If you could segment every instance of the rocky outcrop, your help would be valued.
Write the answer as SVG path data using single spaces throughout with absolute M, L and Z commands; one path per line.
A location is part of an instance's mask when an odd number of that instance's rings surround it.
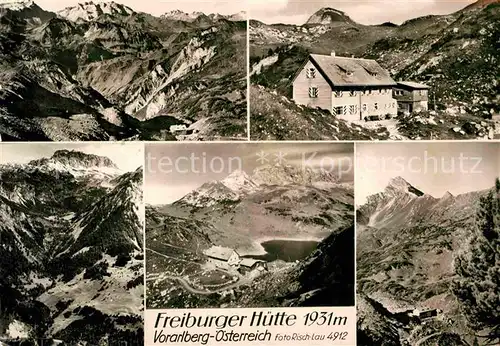
M 354 23 L 349 16 L 348 16 L 343 12 L 332 8 L 323 8 L 314 13 L 305 23 L 307 25 L 331 25 L 337 23 Z

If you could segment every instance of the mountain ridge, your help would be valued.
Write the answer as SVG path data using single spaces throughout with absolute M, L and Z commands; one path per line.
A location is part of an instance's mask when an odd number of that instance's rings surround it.
M 90 167 L 109 168 L 118 169 L 115 163 L 107 157 L 93 154 L 84 153 L 80 151 L 74 150 L 70 150 L 62 149 L 54 152 L 50 158 L 45 158 L 37 160 L 30 161 L 27 165 L 41 165 L 46 164 L 49 162 L 57 162 L 62 164 L 75 165 L 81 166 L 89 168 Z
M 112 1 L 108 2 L 99 2 L 87 1 L 85 2 L 79 3 L 75 6 L 69 6 L 57 12 L 58 16 L 68 19 L 75 22 L 82 21 L 91 21 L 96 19 L 102 15 L 109 15 L 130 16 L 137 13 L 129 7 Z
M 162 139 L 169 140 L 242 139 L 246 130 L 245 74 L 243 53 L 246 40 L 246 23 L 235 18 L 208 17 L 190 22 L 173 21 L 134 10 L 116 3 L 95 3 L 87 2 L 67 9 L 57 15 L 51 12 L 45 17 L 32 11 L 27 13 L 6 9 L 0 10 L 0 25 L 4 34 L 0 35 L 0 74 L 2 78 L 0 97 L 3 106 L 0 110 L 0 133 L 4 141 L 20 140 L 71 141 Z M 175 126 L 186 127 L 186 131 L 174 131 Z
M 220 201 L 236 202 L 245 196 L 249 195 L 269 186 L 303 185 L 324 188 L 325 184 L 340 185 L 338 178 L 335 174 L 321 170 L 316 171 L 309 167 L 297 167 L 281 165 L 264 165 L 254 169 L 251 175 L 242 170 L 235 170 L 223 179 L 205 183 L 195 190 L 190 192 L 178 200 L 173 204 L 180 204 L 185 203 L 195 205 L 199 207 L 212 205 Z
M 377 340 L 393 340 L 389 345 L 414 344 L 424 336 L 421 322 L 412 326 L 405 318 L 405 311 L 424 310 L 436 310 L 439 316 L 429 321 L 429 327 L 433 332 L 452 335 L 464 345 L 470 342 L 470 335 L 477 335 L 466 326 L 468 325 L 452 291 L 452 283 L 455 277 L 454 260 L 457 254 L 466 251 L 467 241 L 474 229 L 474 222 L 480 198 L 487 195 L 493 189 L 488 189 L 453 195 L 448 191 L 438 198 L 425 193 L 418 197 L 408 191 L 402 191 L 397 195 L 383 192 L 370 196 L 365 204 L 357 208 L 357 274 L 358 294 L 363 297 L 363 303 L 358 308 L 358 340 L 364 339 L 364 345 L 371 345 Z M 439 323 L 444 320 L 453 321 L 447 324 Z
M 338 21 L 333 24 L 297 25 L 266 24 L 251 20 L 250 25 L 250 65 L 253 72 L 251 76 L 253 104 L 251 118 L 252 131 L 254 139 L 274 140 L 317 139 L 342 139 L 346 131 L 336 131 L 342 121 L 334 118 L 329 119 L 327 110 L 322 113 L 316 109 L 294 103 L 291 81 L 310 54 L 330 55 L 333 50 L 337 56 L 366 58 L 375 60 L 390 73 L 393 79 L 419 82 L 430 86 L 429 110 L 407 116 L 400 114 L 394 121 L 395 129 L 380 127 L 379 133 L 370 133 L 371 126 L 361 125 L 361 131 L 349 133 L 346 139 L 428 139 L 437 140 L 494 139 L 500 132 L 500 124 L 492 118 L 500 113 L 496 81 L 490 77 L 499 73 L 497 61 L 500 57 L 497 47 L 499 31 L 497 23 L 500 17 L 500 8 L 497 1 L 477 2 L 477 7 L 442 15 L 431 15 L 409 19 L 400 25 L 367 25 Z M 264 115 L 269 112 L 277 115 L 271 121 Z M 320 121 L 322 129 L 318 136 L 316 125 Z M 293 129 L 286 128 L 289 123 L 294 123 Z
M 2 241 L 0 248 L 0 303 L 2 307 L 0 318 L 0 338 L 43 338 L 49 340 L 61 340 L 70 344 L 76 344 L 82 340 L 97 345 L 103 340 L 142 340 L 143 336 L 139 324 L 142 320 L 141 313 L 142 256 L 143 220 L 138 214 L 142 204 L 142 167 L 133 172 L 109 175 L 95 174 L 95 170 L 110 165 L 112 161 L 106 157 L 74 151 L 61 150 L 54 153 L 53 158 L 71 159 L 73 168 L 79 159 L 85 161 L 79 166 L 89 171 L 82 176 L 80 171 L 70 170 L 40 170 L 44 157 L 25 164 L 0 166 L 0 237 Z M 91 319 L 99 318 L 102 327 L 95 327 Z M 13 328 L 17 326 L 21 328 L 18 335 L 12 335 Z M 118 301 L 123 301 L 123 308 L 115 308 Z M 121 316 L 121 321 L 116 319 L 117 314 Z
M 209 13 L 209 14 L 197 11 L 189 13 L 185 12 L 181 10 L 173 10 L 168 12 L 161 15 L 161 18 L 183 21 L 188 22 L 192 22 L 200 18 L 207 18 L 213 20 L 225 19 L 231 21 L 241 21 L 246 20 L 246 11 L 241 11 L 233 14 L 225 15 L 217 13 Z

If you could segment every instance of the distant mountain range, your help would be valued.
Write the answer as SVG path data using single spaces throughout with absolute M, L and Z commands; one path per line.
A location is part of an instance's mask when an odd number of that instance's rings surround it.
M 246 135 L 246 22 L 243 13 L 230 16 L 214 15 L 189 15 L 178 12 L 156 17 L 114 2 L 86 2 L 62 10 L 56 13 L 44 10 L 32 1 L 0 3 L 0 73 L 2 80 L 0 87 L 0 134 L 3 140 L 108 140 L 163 139 L 167 140 L 240 139 Z M 171 131 L 172 124 L 187 129 L 180 132 Z
M 142 318 L 143 274 L 142 262 L 143 252 L 142 168 L 127 173 L 121 172 L 109 158 L 76 151 L 59 150 L 50 157 L 34 160 L 26 164 L 0 164 L 0 226 L 0 304 L 2 311 L 0 318 L 0 340 L 12 338 L 43 338 L 61 340 L 68 344 L 75 344 L 82 341 L 97 344 L 105 339 L 118 341 L 143 340 Z
M 188 204 L 193 206 L 204 207 L 223 201 L 237 201 L 261 190 L 269 187 L 288 186 L 315 186 L 327 188 L 337 186 L 338 178 L 332 173 L 315 171 L 308 168 L 303 169 L 301 168 L 278 165 L 275 166 L 267 165 L 255 169 L 251 176 L 245 172 L 237 169 L 221 181 L 217 181 L 207 182 L 197 189 L 189 193 L 174 204 Z
M 201 12 L 196 12 L 188 13 L 178 10 L 173 10 L 162 15 L 162 18 L 192 22 L 200 18 L 206 17 L 211 20 L 215 20 L 224 19 L 234 21 L 246 21 L 247 17 L 246 12 L 242 11 L 231 15 L 223 15 L 216 13 L 209 14 L 207 15 Z
M 440 345 L 465 345 L 472 342 L 475 332 L 466 328 L 466 321 L 451 290 L 451 284 L 455 275 L 453 262 L 455 255 L 464 250 L 472 231 L 476 210 L 480 197 L 486 195 L 488 191 L 477 191 L 454 196 L 447 191 L 441 198 L 436 198 L 419 190 L 399 176 L 391 180 L 383 192 L 368 197 L 366 204 L 357 208 L 357 292 L 359 296 L 358 313 L 358 339 L 364 339 L 362 345 L 377 345 L 383 343 L 389 345 L 404 345 L 406 341 L 411 345 L 416 345 L 429 335 L 435 335 L 427 341 L 436 343 L 442 334 L 450 334 L 458 342 L 438 343 Z M 424 310 L 431 309 L 440 310 L 440 316 L 436 321 L 430 322 L 426 332 L 423 324 L 410 324 L 404 311 Z
M 268 25 L 256 20 L 250 20 L 250 47 L 252 78 L 252 129 L 256 139 L 280 139 L 280 127 L 290 127 L 297 130 L 281 135 L 287 140 L 306 138 L 312 128 L 314 138 L 337 138 L 339 125 L 333 122 L 322 124 L 321 129 L 315 129 L 315 122 L 309 121 L 309 117 L 322 118 L 317 110 L 294 107 L 280 97 L 292 98 L 292 80 L 310 53 L 329 55 L 333 50 L 339 56 L 375 59 L 390 72 L 395 80 L 408 80 L 421 82 L 430 86 L 431 110 L 435 100 L 436 110 L 434 115 L 413 115 L 408 119 L 399 119 L 394 134 L 411 139 L 420 138 L 430 139 L 431 131 L 434 139 L 453 139 L 484 138 L 484 131 L 464 131 L 465 135 L 455 135 L 453 128 L 466 129 L 469 121 L 480 122 L 500 113 L 499 102 L 499 85 L 492 76 L 500 74 L 498 40 L 500 33 L 497 24 L 500 18 L 500 5 L 498 0 L 488 1 L 481 0 L 457 12 L 446 15 L 432 15 L 411 19 L 399 25 L 388 23 L 377 25 L 363 25 L 352 20 L 346 13 L 332 8 L 322 8 L 312 15 L 304 25 L 276 24 Z M 378 138 L 366 131 L 350 134 L 351 139 Z M 434 117 L 443 120 L 443 125 L 428 126 L 427 120 Z M 276 115 L 271 122 L 266 121 L 265 110 Z M 277 92 L 280 98 L 273 98 L 272 92 Z M 273 99 L 272 106 L 267 106 L 269 99 Z
M 193 299 L 192 293 L 181 290 L 177 296 L 177 290 L 162 291 L 154 281 L 148 286 L 148 307 L 185 306 L 189 304 L 200 307 L 214 307 L 223 302 L 225 307 L 249 306 L 298 306 L 312 304 L 329 305 L 348 305 L 354 302 L 354 226 L 354 192 L 352 183 L 339 183 L 336 174 L 292 167 L 268 165 L 257 168 L 251 174 L 238 170 L 221 180 L 208 182 L 170 205 L 146 206 L 146 247 L 157 252 L 148 253 L 147 267 L 153 272 L 172 274 L 172 261 L 162 267 L 162 250 L 169 256 L 201 263 L 200 251 L 215 246 L 222 246 L 234 249 L 242 256 L 262 252 L 261 242 L 272 239 L 309 240 L 320 242 L 318 249 L 298 264 L 265 275 L 249 284 L 232 288 L 235 298 L 207 301 L 203 295 Z M 192 270 L 184 265 L 176 270 L 183 273 Z M 331 289 L 339 293 L 332 298 Z M 173 247 L 175 255 L 171 253 Z

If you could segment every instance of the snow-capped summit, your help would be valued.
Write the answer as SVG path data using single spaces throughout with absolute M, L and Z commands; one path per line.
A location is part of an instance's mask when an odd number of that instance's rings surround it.
M 206 182 L 198 188 L 183 197 L 178 201 L 174 203 L 186 204 L 199 207 L 208 207 L 222 201 L 238 201 L 243 196 L 253 192 L 258 188 L 258 184 L 253 181 L 246 172 L 239 170 L 235 170 L 225 178 L 219 181 Z
M 38 25 L 47 21 L 57 16 L 52 12 L 46 11 L 39 7 L 34 1 L 30 0 L 20 0 L 16 1 L 6 0 L 0 0 L 0 14 L 8 13 L 12 16 L 26 21 L 26 22 Z
M 240 12 L 229 15 L 224 15 L 217 13 L 213 13 L 208 16 L 213 20 L 225 19 L 231 21 L 246 21 L 247 17 L 247 15 L 245 11 L 240 11 Z
M 384 192 L 385 193 L 392 196 L 397 195 L 401 193 L 407 193 L 412 194 L 419 197 L 424 195 L 424 193 L 414 187 L 403 178 L 399 176 L 398 177 L 392 178 L 385 189 Z
M 95 2 L 90 1 L 90 2 L 79 3 L 78 5 L 74 6 L 68 7 L 58 12 L 58 15 L 69 20 L 74 21 L 90 21 L 94 20 L 100 16 L 104 14 L 115 16 L 129 16 L 135 13 L 130 7 L 120 4 L 113 2 Z
M 24 0 L 12 1 L 6 0 L 8 1 L 1 1 L 0 4 L 0 9 L 8 9 L 12 11 L 21 11 L 27 8 L 33 7 L 37 5 L 31 0 Z
M 220 182 L 233 191 L 238 193 L 242 192 L 247 193 L 253 191 L 259 185 L 252 181 L 247 173 L 241 170 L 235 170 L 229 175 Z
M 198 207 L 208 207 L 222 201 L 237 201 L 239 198 L 239 194 L 235 192 L 219 181 L 214 181 L 205 183 L 201 186 L 183 197 L 175 203 L 178 204 L 186 204 Z
M 328 8 L 323 8 L 318 11 L 311 16 L 305 24 L 312 25 L 327 25 L 332 24 L 337 22 L 344 23 L 353 23 L 349 16 L 348 16 L 343 12 L 332 8 L 326 7 Z
M 247 20 L 247 15 L 246 11 L 240 11 L 240 12 L 232 14 L 232 15 L 227 16 L 227 19 L 233 21 L 243 21 Z
M 180 10 L 172 10 L 162 15 L 161 17 L 167 19 L 191 22 L 195 20 L 199 17 L 203 15 L 205 15 L 201 12 L 199 12 L 195 11 L 191 13 L 187 13 Z
M 252 180 L 258 184 L 271 185 L 288 185 L 292 184 L 301 185 L 314 185 L 320 183 L 338 183 L 338 177 L 333 173 L 322 170 L 315 170 L 309 167 L 300 167 L 280 165 L 265 165 L 256 168 L 252 175 Z
M 161 17 L 166 19 L 182 21 L 187 22 L 192 22 L 196 20 L 201 17 L 208 18 L 213 21 L 221 19 L 225 19 L 231 21 L 243 21 L 247 19 L 246 11 L 243 11 L 229 15 L 225 15 L 217 13 L 213 13 L 207 16 L 203 12 L 195 11 L 191 13 L 184 12 L 180 10 L 172 10 L 162 15 Z

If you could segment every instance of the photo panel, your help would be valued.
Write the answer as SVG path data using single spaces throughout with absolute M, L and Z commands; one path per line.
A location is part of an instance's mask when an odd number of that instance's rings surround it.
M 143 315 L 144 311 L 144 206 L 142 198 L 144 156 L 142 143 L 95 143 L 67 144 L 1 143 L 0 151 L 0 345 L 144 345 Z
M 499 261 L 498 254 L 500 202 L 500 142 L 452 142 L 444 143 L 428 142 L 424 143 L 357 143 L 356 148 L 356 232 L 358 345 L 378 345 L 384 343 L 392 345 L 493 345 L 499 343 L 498 320 L 498 281 Z
M 4 141 L 93 141 L 126 140 L 176 141 L 191 140 L 247 140 L 247 28 L 246 5 L 245 0 L 227 1 L 218 0 L 188 1 L 135 0 L 103 1 L 53 0 L 25 1 L 9 0 L 0 2 L 0 19 L 2 23 L 0 42 L 0 105 L 0 139 Z
M 283 1 L 251 1 L 249 6 L 250 64 L 250 124 L 251 140 L 460 140 L 500 138 L 500 111 L 497 84 L 493 76 L 499 74 L 497 45 L 499 10 L 496 1 L 422 1 L 400 2 L 394 7 L 381 0 L 366 1 L 287 0 Z
M 210 344 L 230 340 L 247 337 L 271 345 L 288 344 L 295 333 L 312 334 L 301 340 L 301 344 L 322 345 L 336 341 L 340 345 L 349 345 L 355 341 L 354 318 L 355 283 L 354 278 L 354 145 L 350 143 L 299 144 L 281 143 L 188 144 L 148 143 L 145 148 L 146 260 L 146 343 L 152 345 L 168 342 L 175 345 L 196 338 Z M 231 316 L 241 324 L 224 326 L 223 316 Z M 276 319 L 286 322 L 288 313 L 291 325 L 280 325 Z M 243 346 L 252 339 L 240 340 Z M 310 339 L 315 332 L 317 339 Z

